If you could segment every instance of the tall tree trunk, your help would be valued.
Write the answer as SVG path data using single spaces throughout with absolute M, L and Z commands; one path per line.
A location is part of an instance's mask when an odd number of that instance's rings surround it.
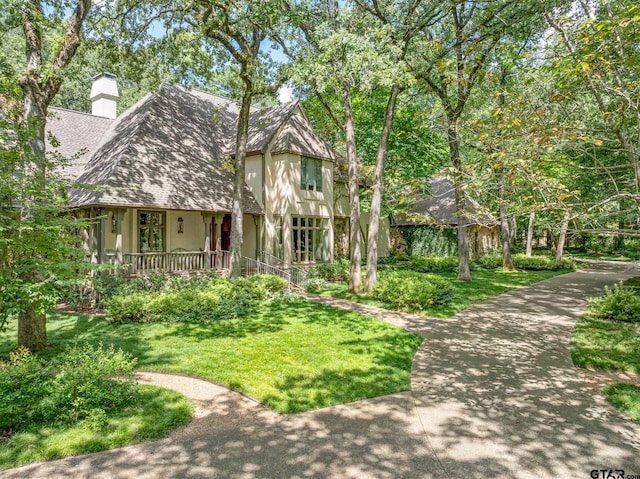
M 504 171 L 502 168 L 494 169 L 495 174 L 498 178 L 499 188 L 499 206 L 500 216 L 501 232 L 502 252 L 503 260 L 502 269 L 511 271 L 515 269 L 512 261 L 511 250 L 510 231 L 507 213 L 507 205 L 505 195 Z
M 46 331 L 46 315 L 38 312 L 36 303 L 30 303 L 18 316 L 18 345 L 26 348 L 33 352 L 37 352 L 42 350 L 47 346 Z
M 514 214 L 508 216 L 509 230 L 509 239 L 511 248 L 515 248 L 517 243 L 517 216 Z
M 243 201 L 245 182 L 245 168 L 246 152 L 248 137 L 249 117 L 253 91 L 253 87 L 247 65 L 242 65 L 243 73 L 244 90 L 240 109 L 238 117 L 236 136 L 236 149 L 234 163 L 234 182 L 232 208 L 231 235 L 231 254 L 230 279 L 236 279 L 241 275 L 242 261 L 243 227 Z
M 345 81 L 342 86 L 342 93 L 345 131 L 346 149 L 348 168 L 348 180 L 350 212 L 350 260 L 351 264 L 350 268 L 349 289 L 354 292 L 358 292 L 361 288 L 361 263 L 362 255 L 361 250 L 360 227 L 359 175 L 358 158 L 357 160 L 351 96 L 349 83 Z
M 570 218 L 571 212 L 570 208 L 565 210 L 563 219 L 561 224 L 560 233 L 558 239 L 555 258 L 556 261 L 560 261 L 562 259 Z
M 451 160 L 454 168 L 454 186 L 456 206 L 457 225 L 458 263 L 458 274 L 457 279 L 465 281 L 471 281 L 470 266 L 470 257 L 469 242 L 467 230 L 466 205 L 466 200 L 463 188 L 464 177 L 462 168 L 462 164 L 459 152 L 459 142 L 457 128 L 457 118 L 449 121 L 447 132 Z
M 527 258 L 532 256 L 532 251 L 534 232 L 535 216 L 535 212 L 533 211 L 529 214 L 529 219 L 527 233 L 526 254 Z
M 381 206 L 384 168 L 388 147 L 388 141 L 390 136 L 393 120 L 396 102 L 400 89 L 399 84 L 393 84 L 385 111 L 384 117 L 384 121 L 376 157 L 376 165 L 373 189 L 367 245 L 367 259 L 366 272 L 365 291 L 370 292 L 377 282 L 378 236 L 381 211 Z

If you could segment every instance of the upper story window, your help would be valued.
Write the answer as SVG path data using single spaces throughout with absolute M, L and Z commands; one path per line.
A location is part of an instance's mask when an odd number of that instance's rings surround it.
M 141 253 L 150 252 L 163 252 L 165 249 L 165 212 L 155 212 L 139 211 L 138 215 L 139 229 L 139 250 Z
M 322 192 L 322 160 L 303 157 L 301 159 L 301 190 L 317 191 Z

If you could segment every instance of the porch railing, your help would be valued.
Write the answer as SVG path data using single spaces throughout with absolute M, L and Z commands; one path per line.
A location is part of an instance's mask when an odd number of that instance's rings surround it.
M 263 272 L 249 273 L 247 274 L 274 274 L 277 276 L 283 277 L 289 281 L 292 284 L 300 288 L 305 289 L 307 286 L 309 278 L 309 273 L 303 269 L 292 265 L 273 255 L 260 251 L 259 254 L 259 260 L 250 260 L 259 264 L 258 268 L 264 270 Z M 271 273 L 267 271 L 269 269 L 280 272 L 278 273 Z
M 147 274 L 153 272 L 177 272 L 202 271 L 211 269 L 224 270 L 229 269 L 230 261 L 230 255 L 228 251 L 212 251 L 208 252 L 198 251 L 178 251 L 174 252 L 132 253 L 123 253 L 122 258 L 123 270 L 130 275 L 136 275 Z M 106 258 L 108 263 L 116 268 L 117 262 L 115 253 L 107 253 Z

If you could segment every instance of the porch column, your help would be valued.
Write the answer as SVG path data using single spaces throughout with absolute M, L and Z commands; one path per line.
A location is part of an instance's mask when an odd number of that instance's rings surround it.
M 116 264 L 119 265 L 123 264 L 122 241 L 122 223 L 125 211 L 124 209 L 117 208 L 119 209 L 114 209 L 112 213 L 116 222 L 116 241 L 115 245 L 116 257 Z
M 215 266 L 216 270 L 222 270 L 222 258 L 221 235 L 221 231 L 224 214 L 218 214 L 215 216 L 216 236 L 216 243 L 215 247 L 216 251 L 215 262 Z
M 105 245 L 106 241 L 105 237 L 106 225 L 106 212 L 103 208 L 98 208 L 96 213 L 100 216 L 97 225 L 98 229 L 97 238 L 98 260 L 98 264 L 104 264 L 105 260 Z
M 208 270 L 211 268 L 211 252 L 210 247 L 211 239 L 211 235 L 212 213 L 202 213 L 202 215 L 205 227 L 205 244 L 203 250 L 205 254 L 205 269 Z

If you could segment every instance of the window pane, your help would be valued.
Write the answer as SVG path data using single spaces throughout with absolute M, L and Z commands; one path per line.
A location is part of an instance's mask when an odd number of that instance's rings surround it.
M 297 217 L 293 217 L 293 226 L 296 227 L 298 226 L 298 219 Z
M 320 160 L 315 160 L 315 179 L 316 191 L 322 191 L 322 161 Z
M 301 162 L 301 189 L 306 190 L 307 188 L 308 183 L 307 176 L 307 159 L 302 157 Z
M 315 189 L 316 181 L 316 170 L 314 166 L 315 161 L 313 160 L 307 160 L 309 164 L 307 169 L 308 181 L 308 188 L 309 190 L 313 190 Z

